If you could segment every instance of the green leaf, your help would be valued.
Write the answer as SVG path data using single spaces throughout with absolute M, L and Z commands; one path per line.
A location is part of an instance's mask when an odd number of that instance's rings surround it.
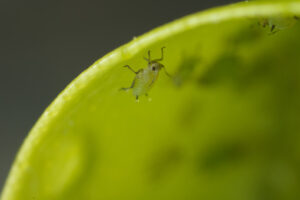
M 105 56 L 96 62 L 71 83 L 54 101 L 46 110 L 31 131 L 24 143 L 13 166 L 2 194 L 2 200 L 99 199 L 113 200 L 138 199 L 148 200 L 159 199 L 232 199 L 298 199 L 300 184 L 300 158 L 300 122 L 300 71 L 299 40 L 300 26 L 296 16 L 300 16 L 300 3 L 296 1 L 244 2 L 197 13 L 172 22 L 135 39 Z M 140 103 L 136 102 L 131 92 L 118 91 L 121 87 L 129 87 L 135 75 L 123 66 L 128 64 L 135 70 L 146 67 L 148 63 L 142 58 L 147 56 L 147 51 L 151 50 L 152 58 L 160 58 L 160 48 L 165 46 L 165 57 L 162 63 L 173 78 L 166 76 L 163 70 L 149 93 L 153 101 L 149 102 L 145 96 L 140 96 Z M 277 32 L 270 33 L 274 24 Z

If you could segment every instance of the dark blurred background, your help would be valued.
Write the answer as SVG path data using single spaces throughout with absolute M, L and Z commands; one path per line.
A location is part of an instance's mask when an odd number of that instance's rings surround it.
M 131 40 L 134 36 L 138 36 L 156 27 L 186 15 L 192 13 L 216 6 L 237 2 L 239 0 L 174 0 L 170 1 L 112 0 L 108 1 L 102 0 L 51 0 L 46 1 L 34 0 L 1 0 L 0 5 L 0 70 L 0 191 L 1 191 L 13 160 L 24 139 L 43 111 L 60 92 L 78 75 L 95 61 L 119 46 Z

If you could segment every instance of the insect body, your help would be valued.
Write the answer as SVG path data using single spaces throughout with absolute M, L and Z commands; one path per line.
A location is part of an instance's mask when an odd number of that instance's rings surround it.
M 135 71 L 128 65 L 123 66 L 129 69 L 136 74 L 136 75 L 130 87 L 128 88 L 121 88 L 121 90 L 127 90 L 132 89 L 133 94 L 138 102 L 139 96 L 144 95 L 148 96 L 148 92 L 153 86 L 158 77 L 159 73 L 161 69 L 164 69 L 166 74 L 170 77 L 170 76 L 165 69 L 164 65 L 163 65 L 159 62 L 162 61 L 164 57 L 164 53 L 163 51 L 165 47 L 161 47 L 161 58 L 157 59 L 151 60 L 150 49 L 148 52 L 148 58 L 144 58 L 148 63 L 148 67 L 141 69 L 137 70 L 139 71 Z

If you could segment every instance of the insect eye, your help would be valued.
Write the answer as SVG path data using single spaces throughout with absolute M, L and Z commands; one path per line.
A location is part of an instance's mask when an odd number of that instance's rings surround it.
M 152 67 L 152 70 L 155 71 L 157 69 L 154 67 Z

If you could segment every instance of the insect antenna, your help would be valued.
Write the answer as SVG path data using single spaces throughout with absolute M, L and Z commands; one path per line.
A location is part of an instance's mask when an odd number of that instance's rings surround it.
M 144 57 L 144 58 L 150 65 L 151 59 L 150 53 L 151 54 L 150 50 L 148 50 L 148 58 Z
M 164 51 L 163 50 L 167 47 L 162 47 L 161 50 L 161 58 L 153 60 L 155 62 L 162 61 L 164 58 Z

